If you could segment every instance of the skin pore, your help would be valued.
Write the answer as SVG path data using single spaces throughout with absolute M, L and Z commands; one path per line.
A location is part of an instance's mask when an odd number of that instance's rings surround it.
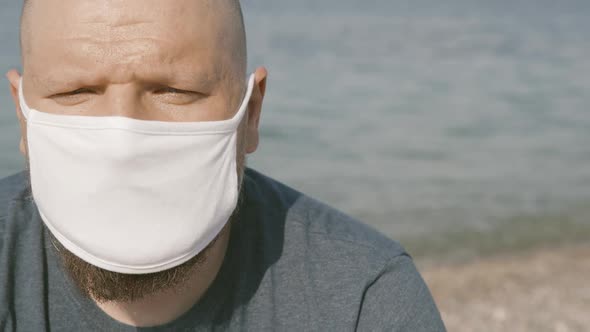
M 241 11 L 237 0 L 106 0 L 102 1 L 82 0 L 28 0 L 24 10 L 21 31 L 23 93 L 30 107 L 43 112 L 66 115 L 119 116 L 145 120 L 186 122 L 191 121 L 212 121 L 228 119 L 234 115 L 244 95 L 246 84 L 246 46 Z M 83 293 L 94 300 L 105 313 L 123 323 L 141 327 L 161 325 L 177 319 L 199 300 L 215 279 L 223 261 L 228 245 L 231 221 L 207 248 L 187 263 L 169 270 L 148 275 L 126 275 L 100 269 L 81 260 L 52 239 L 66 270 Z M 258 126 L 266 84 L 266 69 L 258 68 L 255 73 L 256 82 L 247 112 L 238 132 L 238 173 L 242 176 L 246 155 L 254 152 L 258 145 Z M 7 75 L 22 133 L 21 151 L 27 157 L 26 122 L 21 113 L 18 101 L 20 73 L 12 69 Z

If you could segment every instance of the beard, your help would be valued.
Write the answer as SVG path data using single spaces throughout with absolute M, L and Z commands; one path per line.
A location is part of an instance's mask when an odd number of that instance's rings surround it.
M 144 274 L 126 274 L 109 271 L 98 267 L 83 260 L 64 247 L 47 228 L 53 249 L 61 261 L 62 266 L 83 296 L 100 303 L 112 302 L 127 303 L 134 302 L 163 291 L 173 290 L 175 292 L 180 293 L 186 288 L 187 282 L 193 274 L 197 272 L 207 261 L 208 255 L 220 236 L 228 230 L 235 219 L 237 208 L 228 223 L 212 241 L 198 254 L 186 262 L 170 269 L 154 273 Z
M 238 140 L 237 164 L 239 197 L 237 206 L 226 225 L 213 240 L 198 254 L 186 262 L 170 269 L 154 273 L 144 274 L 125 274 L 102 269 L 83 260 L 64 247 L 44 225 L 48 233 L 57 257 L 61 260 L 62 266 L 82 295 L 87 298 L 100 303 L 112 302 L 127 303 L 134 302 L 163 291 L 181 292 L 186 288 L 187 282 L 207 261 L 209 253 L 221 235 L 227 231 L 235 221 L 242 198 L 242 184 L 246 166 L 245 139 L 242 134 L 242 139 Z M 29 162 L 27 157 L 28 189 L 32 197 Z
M 178 266 L 164 271 L 147 274 L 126 274 L 109 271 L 98 267 L 86 262 L 68 250 L 56 239 L 52 233 L 48 230 L 53 247 L 65 271 L 84 297 L 101 303 L 112 302 L 120 302 L 127 303 L 136 301 L 158 292 L 173 289 L 182 292 L 182 285 L 186 284 L 190 276 L 206 262 L 208 253 L 215 243 L 219 235 L 203 250 L 188 261 Z

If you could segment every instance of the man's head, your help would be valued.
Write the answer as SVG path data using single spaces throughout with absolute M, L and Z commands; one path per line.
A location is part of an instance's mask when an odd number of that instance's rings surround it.
M 57 114 L 100 116 L 123 116 L 137 119 L 180 122 L 225 120 L 234 115 L 243 97 L 246 83 L 246 45 L 242 16 L 238 0 L 179 0 L 171 1 L 149 0 L 27 0 L 23 10 L 21 32 L 23 92 L 29 106 L 40 111 Z M 67 268 L 84 291 L 98 300 L 130 301 L 155 291 L 174 286 L 186 279 L 186 275 L 206 259 L 207 250 L 179 267 L 152 275 L 136 276 L 116 274 L 93 267 L 60 248 Z M 245 154 L 254 152 L 258 145 L 258 125 L 266 79 L 266 71 L 261 68 L 256 71 L 256 84 L 245 116 L 238 133 L 238 168 L 241 175 L 245 164 Z M 21 152 L 27 156 L 26 125 L 18 101 L 19 74 L 13 70 L 7 74 L 22 130 Z

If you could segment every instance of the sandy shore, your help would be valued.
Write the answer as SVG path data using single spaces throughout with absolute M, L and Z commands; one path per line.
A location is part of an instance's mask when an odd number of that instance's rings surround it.
M 419 267 L 434 296 L 449 331 L 553 331 L 557 332 L 576 331 L 590 332 L 590 244 L 569 247 L 540 249 L 519 254 L 505 255 L 482 259 L 470 263 L 439 265 L 432 264 L 422 265 L 418 262 Z

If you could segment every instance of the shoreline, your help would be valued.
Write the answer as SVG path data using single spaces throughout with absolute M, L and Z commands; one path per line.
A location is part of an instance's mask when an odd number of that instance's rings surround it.
M 427 233 L 420 235 L 400 237 L 399 241 L 418 262 L 431 265 L 441 261 L 446 264 L 453 263 L 464 263 L 501 255 L 509 255 L 544 249 L 576 245 L 590 242 L 590 204 L 569 207 L 561 211 L 546 212 L 537 214 L 522 214 L 503 219 L 484 228 L 471 227 L 449 228 L 442 232 Z
M 590 242 L 550 247 L 539 247 L 516 252 L 498 254 L 462 262 L 421 262 L 417 260 L 418 267 L 433 295 L 446 325 L 449 331 L 571 331 L 590 331 Z

